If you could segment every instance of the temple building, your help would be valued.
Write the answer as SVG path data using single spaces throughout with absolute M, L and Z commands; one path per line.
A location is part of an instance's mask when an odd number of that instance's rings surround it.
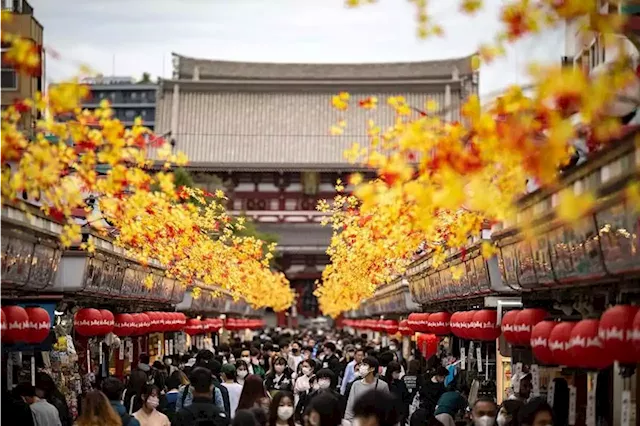
M 223 185 L 229 198 L 228 209 L 235 214 L 243 214 L 254 220 L 261 231 L 278 235 L 278 265 L 285 273 L 298 293 L 297 305 L 291 315 L 315 316 L 318 312 L 317 302 L 313 294 L 314 286 L 328 260 L 325 251 L 331 237 L 331 228 L 319 225 L 323 215 L 315 209 L 319 199 L 333 199 L 336 179 L 347 180 L 348 175 L 362 168 L 348 162 L 342 153 L 356 142 L 367 147 L 366 123 L 370 118 L 383 128 L 394 123 L 394 112 L 383 103 L 387 97 L 402 95 L 419 112 L 428 100 L 435 100 L 444 119 L 454 121 L 460 119 L 460 107 L 468 96 L 478 92 L 478 73 L 471 68 L 471 56 L 446 60 L 403 63 L 350 64 L 296 64 L 233 62 L 192 58 L 173 54 L 173 79 L 161 81 L 158 94 L 155 129 L 158 134 L 171 134 L 175 150 L 186 153 L 190 161 L 188 168 L 198 186 L 209 189 Z M 331 96 L 342 91 L 350 92 L 353 105 L 346 111 L 338 111 L 331 107 Z M 380 100 L 380 106 L 375 111 L 357 108 L 358 99 L 374 96 Z M 329 129 L 342 118 L 348 124 L 342 136 L 331 136 Z

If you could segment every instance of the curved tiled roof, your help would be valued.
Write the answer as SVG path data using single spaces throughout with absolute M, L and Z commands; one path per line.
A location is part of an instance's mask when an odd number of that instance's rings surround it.
M 381 63 L 355 63 L 351 64 L 343 63 L 275 63 L 240 62 L 204 59 L 188 57 L 173 53 L 174 73 L 174 79 L 192 79 L 197 67 L 200 80 L 217 79 L 290 80 L 339 80 L 356 78 L 362 80 L 392 80 L 450 78 L 456 69 L 460 76 L 473 74 L 471 62 L 472 55 L 453 59 L 413 62 Z

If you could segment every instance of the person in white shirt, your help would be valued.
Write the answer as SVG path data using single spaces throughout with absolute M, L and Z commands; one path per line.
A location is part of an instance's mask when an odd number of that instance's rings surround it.
M 310 390 L 310 385 L 309 378 L 314 374 L 315 364 L 314 360 L 305 360 L 300 363 L 301 367 L 301 374 L 297 377 L 295 381 L 294 390 L 295 404 L 297 405 L 300 395 L 305 392 Z
M 347 364 L 345 370 L 343 378 L 341 384 L 340 388 L 341 394 L 345 395 L 346 389 L 349 383 L 351 383 L 356 377 L 355 366 L 360 364 L 364 358 L 365 354 L 364 349 L 360 348 L 355 350 L 354 359 Z
M 230 407 L 230 414 L 231 418 L 234 418 L 242 391 L 243 385 L 239 384 L 236 380 L 236 375 L 237 371 L 235 366 L 231 364 L 224 364 L 221 371 L 221 375 L 223 383 L 221 385 L 225 387 L 228 390 Z
M 290 347 L 291 351 L 288 357 L 288 365 L 290 369 L 294 372 L 298 372 L 298 365 L 302 362 L 304 358 L 301 352 L 300 342 L 293 342 Z
M 160 400 L 159 401 L 160 392 L 159 388 L 153 385 L 147 385 L 141 396 L 142 402 L 142 408 L 134 413 L 133 415 L 139 422 L 141 426 L 170 426 L 171 423 L 167 416 L 157 410 Z

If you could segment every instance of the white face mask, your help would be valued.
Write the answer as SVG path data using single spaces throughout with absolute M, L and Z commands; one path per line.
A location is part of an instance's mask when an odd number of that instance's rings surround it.
M 505 426 L 508 422 L 511 419 L 509 418 L 503 414 L 499 414 L 496 420 L 497 424 L 500 426 Z
M 277 414 L 279 419 L 285 421 L 289 420 L 292 416 L 294 411 L 294 408 L 290 406 L 279 406 L 277 410 Z
M 278 374 L 282 374 L 285 368 L 285 366 L 283 365 L 276 365 L 274 368 L 276 373 Z
M 302 373 L 307 376 L 308 376 L 314 371 L 309 367 L 303 367 L 302 369 Z
M 237 377 L 241 379 L 243 379 L 247 376 L 248 372 L 247 370 L 241 370 L 237 371 Z
M 165 362 L 165 365 L 169 366 L 172 365 L 172 359 L 167 359 L 163 362 Z
M 394 345 L 390 345 L 389 348 L 390 351 L 394 351 L 398 348 Z
M 242 358 L 240 359 L 248 364 L 252 363 L 251 362 L 251 358 L 246 356 L 242 356 L 244 357 L 240 357 Z
M 392 375 L 393 379 L 398 380 L 400 377 L 400 372 L 396 372 L 392 373 Z
M 360 376 L 365 377 L 369 372 L 369 366 L 365 365 L 361 365 L 359 368 L 359 370 Z
M 495 422 L 495 418 L 494 418 L 490 416 L 486 415 L 478 418 L 474 418 L 474 425 L 477 426 L 493 426 Z
M 146 402 L 149 407 L 153 409 L 157 408 L 159 404 L 159 397 L 149 396 Z
M 318 379 L 319 388 L 321 389 L 325 389 L 329 388 L 331 383 L 329 379 L 320 379 L 319 381 Z

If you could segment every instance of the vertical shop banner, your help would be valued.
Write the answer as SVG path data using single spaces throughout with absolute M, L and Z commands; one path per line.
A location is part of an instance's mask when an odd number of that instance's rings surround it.
M 575 386 L 569 384 L 569 409 L 568 424 L 571 426 L 575 426 L 576 422 L 576 405 L 577 391 Z
M 35 355 L 36 354 L 32 355 L 30 361 L 31 381 L 31 385 L 35 387 L 36 365 Z
M 124 360 L 125 356 L 125 347 L 126 341 L 121 341 L 120 346 L 118 349 L 118 358 L 120 361 Z
M 548 387 L 547 394 L 547 401 L 552 408 L 554 406 L 555 390 L 555 381 L 551 380 Z
M 512 376 L 512 382 L 514 393 L 517 394 L 520 392 L 520 383 L 522 376 L 522 364 L 523 363 L 519 362 L 515 364 L 514 372 Z
M 597 372 L 589 372 L 587 379 L 587 396 L 586 417 L 585 421 L 587 426 L 596 426 L 596 407 L 595 399 L 596 395 L 597 377 Z
M 478 373 L 482 373 L 483 371 L 483 361 L 481 348 L 481 344 L 478 344 L 478 346 L 476 349 L 476 356 L 478 371 Z
M 625 390 L 622 392 L 621 407 L 621 426 L 631 426 L 631 390 Z
M 466 370 L 466 350 L 464 346 L 461 346 L 460 351 L 461 367 L 460 365 L 461 370 Z
M 532 395 L 535 397 L 540 396 L 540 377 L 539 366 L 536 364 L 532 364 L 530 369 L 532 377 Z
M 167 338 L 164 342 L 164 352 L 165 356 L 171 355 L 169 351 L 169 341 Z
M 173 356 L 174 354 L 174 339 L 171 339 L 169 342 L 169 354 Z
M 128 360 L 131 364 L 133 361 L 133 354 L 134 350 L 133 345 L 133 341 L 131 340 L 127 340 L 127 346 L 128 350 L 127 351 Z

